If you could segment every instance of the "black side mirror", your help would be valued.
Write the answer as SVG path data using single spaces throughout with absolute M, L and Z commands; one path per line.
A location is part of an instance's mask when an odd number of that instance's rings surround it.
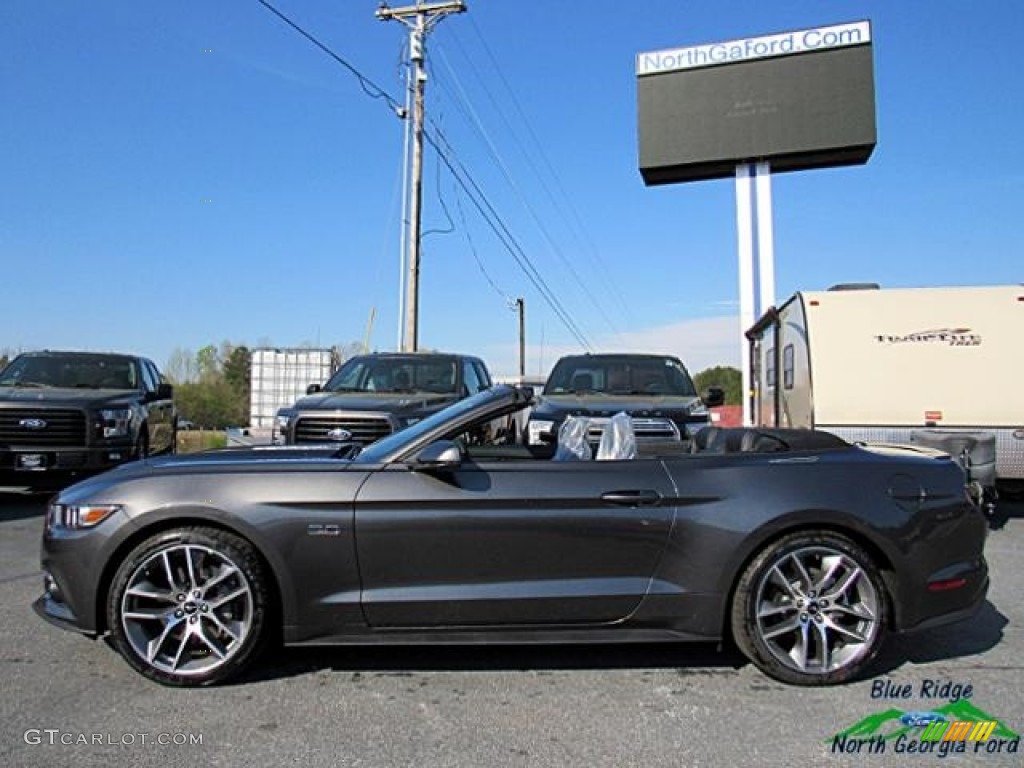
M 321 385 L 313 383 L 309 385 L 306 389 L 306 394 L 309 395 L 315 394 L 322 391 Z
M 462 459 L 460 448 L 453 442 L 448 440 L 438 440 L 422 450 L 416 461 L 416 467 L 422 469 L 445 470 L 455 470 L 461 465 Z
M 168 383 L 162 383 L 158 385 L 157 394 L 157 399 L 165 400 L 173 398 L 173 386 Z
M 723 405 L 725 401 L 724 391 L 723 388 L 711 386 L 707 391 L 703 398 L 704 402 L 707 407 L 714 407 Z

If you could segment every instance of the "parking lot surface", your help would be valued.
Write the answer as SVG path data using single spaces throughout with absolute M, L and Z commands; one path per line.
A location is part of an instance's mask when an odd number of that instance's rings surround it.
M 734 652 L 703 645 L 652 645 L 561 647 L 451 647 L 287 649 L 275 652 L 238 683 L 209 690 L 167 689 L 136 675 L 106 644 L 48 626 L 29 609 L 42 588 L 37 558 L 45 502 L 21 498 L 0 499 L 0 766 L 588 766 L 672 766 L 1021 765 L 1020 744 L 1006 733 L 1024 733 L 1024 503 L 1000 503 L 987 544 L 992 583 L 988 601 L 977 616 L 963 623 L 892 640 L 872 678 L 839 688 L 803 689 L 778 684 L 758 672 Z M 999 727 L 986 742 L 922 742 L 923 728 L 911 728 L 906 738 L 877 739 L 897 727 L 899 712 L 939 710 L 959 693 L 962 706 L 947 719 L 997 720 Z M 858 734 L 835 738 L 855 726 Z

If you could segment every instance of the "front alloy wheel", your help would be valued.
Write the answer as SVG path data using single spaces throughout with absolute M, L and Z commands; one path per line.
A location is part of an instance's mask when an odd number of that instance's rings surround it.
M 806 685 L 824 685 L 843 682 L 857 676 L 875 659 L 882 645 L 887 619 L 886 589 L 875 564 L 863 550 L 847 538 L 830 532 L 811 532 L 787 536 L 763 550 L 746 569 L 738 585 L 732 609 L 733 634 L 738 646 L 763 672 L 785 682 Z
M 108 602 L 108 622 L 115 646 L 131 665 L 146 676 L 165 684 L 190 686 L 216 683 L 238 672 L 254 655 L 261 643 L 267 600 L 265 582 L 259 562 L 251 545 L 230 533 L 214 529 L 192 528 L 161 533 L 144 542 L 132 552 L 119 569 Z

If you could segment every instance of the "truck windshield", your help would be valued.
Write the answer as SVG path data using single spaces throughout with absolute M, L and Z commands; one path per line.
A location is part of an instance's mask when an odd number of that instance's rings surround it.
M 627 356 L 617 357 L 580 356 L 563 358 L 555 367 L 550 375 L 544 390 L 545 395 L 596 393 L 610 395 L 632 395 L 697 396 L 694 384 L 682 363 L 671 357 L 654 357 L 632 358 Z
M 0 386 L 29 387 L 44 387 L 133 390 L 138 388 L 138 380 L 135 366 L 131 360 L 119 357 L 99 355 L 76 355 L 67 356 L 49 355 L 31 355 L 17 357 L 0 375 Z
M 456 364 L 453 358 L 391 358 L 357 357 L 349 360 L 334 374 L 324 387 L 325 391 L 341 392 L 364 391 L 368 392 L 399 393 L 421 392 L 453 395 L 456 391 Z

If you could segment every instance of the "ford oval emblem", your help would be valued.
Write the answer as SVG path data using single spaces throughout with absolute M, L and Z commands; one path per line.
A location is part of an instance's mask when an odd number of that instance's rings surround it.
M 352 436 L 351 432 L 343 428 L 333 428 L 326 433 L 326 438 L 330 440 L 342 442 L 351 440 Z
M 19 420 L 19 426 L 31 430 L 41 430 L 47 427 L 47 423 L 45 420 L 36 418 L 28 418 Z

